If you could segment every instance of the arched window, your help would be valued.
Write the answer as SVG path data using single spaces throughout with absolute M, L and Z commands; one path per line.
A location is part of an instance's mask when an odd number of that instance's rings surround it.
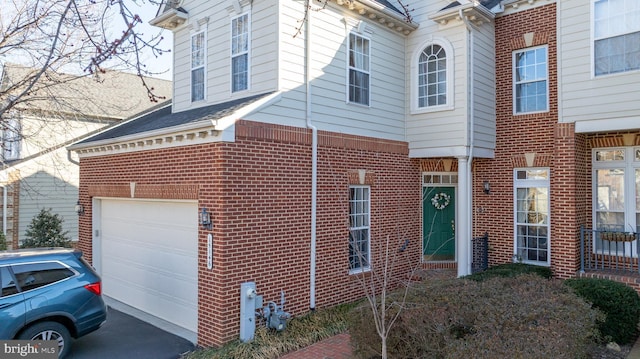
M 447 105 L 447 55 L 445 50 L 442 46 L 435 44 L 425 47 L 418 59 L 418 108 L 424 108 L 434 106 Z

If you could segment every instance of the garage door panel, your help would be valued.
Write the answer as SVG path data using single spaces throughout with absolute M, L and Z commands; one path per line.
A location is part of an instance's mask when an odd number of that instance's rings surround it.
M 103 200 L 101 221 L 102 231 L 102 276 L 105 295 L 165 320 L 195 332 L 197 328 L 197 203 L 183 202 L 132 201 Z

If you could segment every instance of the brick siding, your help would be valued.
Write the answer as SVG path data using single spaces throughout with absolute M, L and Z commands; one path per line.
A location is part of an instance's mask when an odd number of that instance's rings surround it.
M 151 188 L 140 193 L 152 193 L 161 198 L 171 197 L 172 189 L 190 197 L 195 187 L 200 208 L 205 207 L 212 213 L 214 244 L 213 270 L 206 269 L 206 238 L 209 231 L 199 227 L 199 306 L 198 345 L 216 346 L 237 338 L 239 330 L 239 289 L 242 282 L 254 281 L 265 301 L 279 301 L 281 289 L 286 292 L 286 310 L 296 315 L 309 311 L 311 184 L 311 132 L 305 129 L 243 121 L 236 123 L 236 143 L 217 143 L 82 159 L 80 169 L 80 198 L 86 209 L 85 215 L 80 217 L 80 248 L 91 257 L 91 196 L 108 193 L 112 196 L 130 197 L 129 182 L 136 182 L 136 196 L 141 188 Z M 371 186 L 371 238 L 374 263 L 388 237 L 397 260 L 396 276 L 406 276 L 411 267 L 419 263 L 421 243 L 420 171 L 409 158 L 406 143 L 339 134 L 320 131 L 318 161 L 317 248 L 316 307 L 321 308 L 361 298 L 363 294 L 356 276 L 348 275 L 348 186 L 360 183 L 360 174 L 364 173 L 364 183 Z M 409 238 L 409 246 L 405 252 L 394 250 Z
M 481 236 L 486 230 L 489 234 L 489 265 L 511 262 L 514 254 L 513 173 L 514 168 L 539 167 L 551 168 L 550 191 L 551 201 L 550 228 L 551 267 L 555 275 L 561 278 L 575 277 L 580 265 L 580 226 L 592 227 L 592 205 L 591 152 L 593 148 L 637 145 L 640 141 L 637 131 L 590 134 L 576 134 L 574 123 L 560 123 L 558 118 L 556 40 L 556 3 L 496 18 L 496 150 L 494 159 L 475 159 L 474 164 L 473 190 L 474 194 L 474 236 Z M 531 46 L 544 45 L 548 45 L 549 73 L 549 112 L 521 115 L 513 115 L 513 51 Z M 491 185 L 491 194 L 482 194 L 482 184 L 487 179 Z M 525 34 L 533 33 L 532 42 L 528 45 L 525 40 Z
M 551 169 L 551 265 L 556 273 L 565 276 L 575 272 L 578 251 L 576 246 L 577 186 L 575 179 L 577 156 L 573 125 L 558 123 L 556 40 L 556 4 L 551 4 L 496 18 L 495 23 L 496 45 L 496 145 L 495 159 L 475 159 L 473 168 L 474 174 L 473 179 L 474 217 L 473 235 L 478 238 L 485 232 L 489 232 L 489 265 L 512 262 L 514 253 L 513 175 L 514 168 L 533 167 L 547 167 Z M 549 112 L 518 115 L 513 115 L 513 52 L 523 48 L 546 45 L 548 49 L 549 95 Z M 483 194 L 483 181 L 490 181 L 491 194 Z M 531 44 L 525 41 L 525 34 L 534 34 Z

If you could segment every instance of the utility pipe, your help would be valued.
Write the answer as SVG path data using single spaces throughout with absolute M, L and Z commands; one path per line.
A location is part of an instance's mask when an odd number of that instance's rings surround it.
M 305 10 L 307 13 L 307 19 L 305 25 L 305 80 L 306 102 L 306 127 L 312 130 L 312 155 L 311 210 L 311 232 L 310 255 L 310 310 L 315 310 L 316 302 L 316 243 L 317 239 L 316 234 L 317 204 L 317 165 L 318 143 L 318 136 L 317 127 L 312 124 L 311 95 L 311 67 L 310 63 L 311 45 L 310 37 L 311 31 L 311 20 L 313 12 L 308 6 Z

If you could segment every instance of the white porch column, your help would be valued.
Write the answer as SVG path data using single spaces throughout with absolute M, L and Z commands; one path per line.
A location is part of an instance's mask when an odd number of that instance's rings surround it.
M 471 274 L 471 265 L 470 261 L 471 241 L 470 209 L 469 196 L 469 174 L 468 157 L 462 156 L 458 158 L 458 192 L 456 196 L 456 227 L 455 225 L 456 241 L 457 273 L 458 277 Z

